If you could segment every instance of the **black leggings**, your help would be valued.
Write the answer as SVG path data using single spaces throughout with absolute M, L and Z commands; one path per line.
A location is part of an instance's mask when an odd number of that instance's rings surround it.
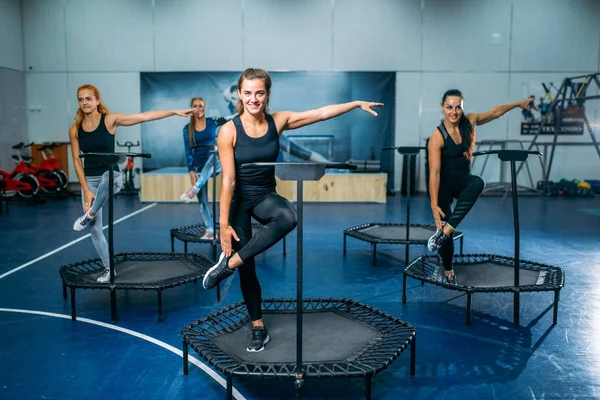
M 485 187 L 485 182 L 481 177 L 469 174 L 457 179 L 441 178 L 438 199 L 438 204 L 445 216 L 442 220 L 446 222 L 455 229 L 460 223 L 471 209 L 475 203 Z M 442 260 L 443 265 L 446 271 L 452 270 L 452 263 L 454 252 L 454 240 L 450 237 L 438 252 Z M 455 197 L 457 201 L 453 211 L 451 205 Z
M 262 294 L 261 287 L 256 272 L 254 257 L 271 247 L 296 227 L 297 221 L 296 211 L 290 202 L 274 192 L 259 197 L 243 198 L 234 198 L 231 203 L 229 222 L 236 232 L 240 241 L 232 240 L 232 246 L 244 263 L 238 269 L 240 276 L 240 287 L 251 321 L 262 319 L 262 312 L 261 308 Z M 252 236 L 251 216 L 264 226 Z

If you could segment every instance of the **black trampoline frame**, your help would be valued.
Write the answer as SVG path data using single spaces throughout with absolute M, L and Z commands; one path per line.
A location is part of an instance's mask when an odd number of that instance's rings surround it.
M 553 312 L 553 324 L 557 324 L 560 290 L 564 287 L 565 273 L 560 267 L 520 259 L 520 236 L 517 183 L 516 178 L 516 161 L 525 161 L 530 154 L 541 156 L 541 152 L 524 150 L 489 150 L 473 153 L 474 156 L 483 155 L 497 154 L 501 161 L 510 161 L 512 198 L 513 202 L 514 250 L 514 257 L 491 254 L 463 254 L 454 256 L 453 261 L 456 265 L 465 264 L 475 264 L 489 262 L 514 266 L 514 282 L 512 286 L 490 287 L 469 287 L 458 284 L 450 284 L 437 278 L 434 268 L 439 268 L 440 263 L 438 255 L 421 256 L 416 259 L 405 268 L 403 275 L 403 282 L 402 303 L 406 304 L 407 298 L 406 293 L 407 275 L 424 283 L 429 283 L 449 289 L 467 293 L 466 325 L 471 326 L 472 294 L 476 292 L 493 293 L 514 293 L 513 310 L 513 321 L 515 325 L 520 326 L 520 292 L 545 292 L 554 291 Z M 544 278 L 544 283 L 537 285 L 520 285 L 520 268 L 547 272 Z
M 295 180 L 297 184 L 297 247 L 297 299 L 269 299 L 274 304 L 303 304 L 302 308 L 296 306 L 296 362 L 294 367 L 286 367 L 282 376 L 275 371 L 273 362 L 268 364 L 268 372 L 263 371 L 257 372 L 257 364 L 252 364 L 252 371 L 246 367 L 246 373 L 240 373 L 230 355 L 217 352 L 218 346 L 205 348 L 199 345 L 192 345 L 193 349 L 227 375 L 227 398 L 232 400 L 232 383 L 233 375 L 237 374 L 248 377 L 272 377 L 283 376 L 295 379 L 296 399 L 302 399 L 301 389 L 308 374 L 302 359 L 303 306 L 340 301 L 333 299 L 303 299 L 303 200 L 302 196 L 304 180 L 318 181 L 324 174 L 326 168 L 345 169 L 357 169 L 354 165 L 334 163 L 327 164 L 309 163 L 253 163 L 241 165 L 243 167 L 275 167 L 277 176 L 283 180 Z M 188 340 L 194 341 L 197 333 L 207 338 L 224 329 L 232 329 L 248 317 L 243 303 L 237 303 L 203 318 L 183 329 L 182 334 L 184 361 L 184 375 L 188 375 Z M 359 375 L 344 375 L 344 377 L 364 376 L 366 380 L 366 398 L 371 399 L 371 377 L 389 365 L 410 343 L 411 347 L 411 376 L 415 376 L 416 329 L 405 322 L 372 308 L 350 300 L 342 300 L 370 310 L 375 315 L 384 315 L 396 324 L 401 323 L 403 327 L 411 331 L 399 348 L 383 367 L 370 370 Z M 194 327 L 203 325 L 205 321 L 216 322 L 226 321 L 236 325 L 218 327 L 207 325 L 211 332 L 205 333 L 202 329 L 198 332 L 193 331 Z M 222 355 L 223 359 L 215 364 L 215 360 Z M 227 357 L 232 362 L 225 368 Z M 235 316 L 230 314 L 235 309 Z M 318 375 L 320 379 L 326 376 Z
M 137 253 L 121 253 L 114 255 L 115 265 L 128 261 L 155 261 L 166 260 L 173 261 L 175 255 L 186 261 L 187 265 L 198 270 L 198 272 L 175 278 L 171 278 L 150 283 L 106 283 L 90 282 L 82 279 L 83 275 L 87 275 L 100 273 L 104 268 L 99 258 L 91 259 L 63 266 L 60 269 L 60 274 L 63 281 L 63 298 L 67 300 L 67 288 L 70 288 L 71 302 L 71 320 L 76 321 L 76 289 L 90 289 L 111 290 L 111 296 L 118 290 L 153 290 L 157 291 L 158 309 L 158 321 L 162 323 L 164 319 L 163 312 L 162 291 L 191 282 L 197 283 L 198 279 L 202 278 L 206 272 L 212 265 L 206 258 L 195 254 L 182 254 L 151 252 L 141 252 Z
M 75 293 L 76 288 L 91 289 L 110 289 L 111 320 L 114 324 L 118 321 L 117 310 L 116 291 L 120 289 L 133 290 L 157 290 L 158 298 L 158 321 L 163 322 L 162 303 L 162 290 L 157 288 L 158 283 L 142 283 L 138 285 L 130 283 L 119 284 L 115 282 L 115 257 L 124 257 L 124 261 L 135 259 L 139 257 L 154 257 L 154 261 L 161 258 L 172 260 L 177 258 L 194 259 L 205 259 L 205 266 L 197 275 L 192 274 L 182 277 L 180 282 L 176 284 L 174 279 L 164 281 L 165 288 L 170 288 L 203 278 L 206 271 L 212 266 L 213 262 L 200 255 L 192 255 L 173 253 L 120 253 L 116 256 L 114 255 L 114 174 L 109 172 L 108 224 L 108 238 L 110 273 L 110 283 L 98 283 L 94 284 L 83 282 L 77 278 L 75 283 L 68 280 L 76 276 L 71 271 L 76 270 L 87 273 L 92 273 L 93 268 L 88 268 L 87 264 L 96 263 L 99 272 L 103 267 L 98 258 L 70 264 L 60 268 L 61 278 L 63 282 L 62 289 L 63 299 L 67 298 L 67 287 L 70 287 L 72 320 L 76 320 Z M 101 158 L 110 166 L 109 171 L 119 171 L 118 164 L 124 162 L 127 157 L 134 157 L 151 158 L 151 154 L 141 153 L 91 153 L 79 154 L 80 158 L 90 157 Z M 217 299 L 220 300 L 220 285 L 217 285 Z
M 395 317 L 350 299 L 314 298 L 303 300 L 303 309 L 310 311 L 334 310 L 362 322 L 379 331 L 380 335 L 369 343 L 364 352 L 346 363 L 330 362 L 303 364 L 301 371 L 305 379 L 341 378 L 363 377 L 365 381 L 365 398 L 370 399 L 372 377 L 386 368 L 402 353 L 410 346 L 410 374 L 415 376 L 416 342 L 416 332 L 415 328 Z M 243 302 L 239 302 L 195 322 L 182 330 L 183 348 L 183 375 L 189 374 L 188 363 L 189 346 L 227 377 L 227 399 L 232 398 L 233 376 L 245 377 L 280 378 L 296 379 L 298 368 L 297 363 L 253 363 L 236 361 L 232 362 L 232 356 L 226 353 L 210 338 L 237 330 L 250 321 Z M 266 313 L 297 311 L 297 299 L 264 299 L 262 305 Z
M 362 241 L 369 242 L 373 249 L 372 263 L 374 267 L 378 263 L 376 262 L 377 244 L 405 244 L 405 266 L 409 265 L 409 246 L 414 244 L 423 245 L 427 245 L 427 240 L 410 240 L 410 228 L 418 227 L 432 229 L 434 234 L 437 229 L 436 225 L 420 224 L 410 224 L 410 217 L 411 179 L 407 172 L 406 215 L 406 223 L 366 223 L 345 229 L 343 232 L 343 254 L 346 255 L 346 250 L 347 236 L 353 237 Z M 361 233 L 360 230 L 374 225 L 385 226 L 389 226 L 406 227 L 406 239 L 380 239 L 367 234 Z M 423 146 L 399 146 L 397 147 L 384 147 L 383 150 L 395 150 L 404 157 L 411 157 L 405 165 L 409 168 L 412 157 L 416 157 L 422 149 L 428 149 Z M 460 253 L 463 254 L 463 246 L 464 236 L 462 232 L 458 231 L 454 231 L 453 240 L 460 240 Z

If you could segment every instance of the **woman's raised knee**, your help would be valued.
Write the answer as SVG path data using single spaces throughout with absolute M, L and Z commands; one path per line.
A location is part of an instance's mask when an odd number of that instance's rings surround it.
M 293 230 L 297 225 L 297 215 L 295 210 L 288 208 L 278 210 L 277 214 L 275 218 L 277 221 L 279 226 L 281 226 L 285 231 L 289 232 Z

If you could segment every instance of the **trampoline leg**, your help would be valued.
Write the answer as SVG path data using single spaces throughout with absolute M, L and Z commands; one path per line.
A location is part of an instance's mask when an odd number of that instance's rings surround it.
M 411 345 L 410 364 L 410 374 L 411 376 L 415 376 L 416 372 L 416 331 L 415 334 L 412 339 Z
M 111 319 L 113 323 L 117 323 L 117 315 L 116 296 L 116 288 L 112 287 L 110 292 L 111 312 Z
M 555 291 L 554 301 L 553 320 L 553 324 L 557 324 L 558 310 L 558 306 L 560 295 L 560 291 L 558 290 Z
M 162 290 L 158 290 L 157 292 L 158 296 L 158 323 L 163 322 L 163 314 L 162 295 Z
M 213 259 L 216 263 L 217 260 L 217 246 L 216 242 L 213 241 L 212 247 L 212 251 Z
M 371 383 L 372 377 L 371 375 L 367 375 L 365 378 L 365 399 L 367 400 L 371 400 Z
M 376 266 L 376 244 L 373 244 L 373 266 Z
M 75 290 L 77 290 L 73 287 L 70 288 L 71 294 L 71 313 L 72 321 L 75 321 L 76 319 L 76 313 L 75 294 Z
M 171 252 L 174 253 L 174 236 L 172 233 L 170 237 L 171 241 Z
M 217 301 L 219 302 L 221 301 L 220 284 L 218 284 L 217 287 L 216 293 L 217 297 Z
M 403 273 L 403 281 L 402 298 L 402 304 L 406 304 L 407 300 L 406 291 L 407 279 L 406 274 Z
M 188 357 L 188 345 L 186 341 L 184 339 L 183 344 L 183 374 L 187 376 L 189 374 Z
M 184 241 L 184 253 L 187 253 L 188 250 L 187 241 Z
M 514 324 L 517 326 L 521 325 L 520 324 L 520 293 L 519 291 L 515 291 L 514 296 Z
M 67 299 L 67 290 L 65 282 L 63 280 L 62 288 L 62 292 L 64 300 L 65 299 Z
M 344 234 L 343 237 L 343 255 L 346 255 L 346 236 L 348 235 Z
M 233 399 L 232 382 L 232 376 L 230 375 L 231 376 L 227 376 L 227 400 L 231 400 Z
M 462 256 L 463 252 L 463 246 L 464 236 L 461 236 L 460 241 L 459 239 L 460 247 L 460 253 Z
M 466 325 L 469 326 L 471 325 L 471 318 L 472 298 L 472 294 L 471 292 L 467 292 L 467 304 L 466 309 L 467 307 L 466 314 Z
M 286 237 L 284 237 L 283 240 L 283 256 L 286 256 L 287 255 L 286 244 Z

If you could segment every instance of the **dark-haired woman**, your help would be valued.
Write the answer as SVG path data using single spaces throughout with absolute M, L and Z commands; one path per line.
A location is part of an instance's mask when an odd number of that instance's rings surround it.
M 433 132 L 428 142 L 429 184 L 431 207 L 437 231 L 428 241 L 428 247 L 430 251 L 436 251 L 440 254 L 445 271 L 445 280 L 449 283 L 456 283 L 452 263 L 454 248 L 452 237 L 454 231 L 473 206 L 485 187 L 485 183 L 481 177 L 471 174 L 471 165 L 475 143 L 475 128 L 498 118 L 513 109 L 518 108 L 529 110 L 533 99 L 529 98 L 510 104 L 497 106 L 486 112 L 464 114 L 464 106 L 462 93 L 458 89 L 447 90 L 442 99 L 441 108 L 445 119 Z M 454 198 L 457 200 L 454 210 L 450 209 Z

